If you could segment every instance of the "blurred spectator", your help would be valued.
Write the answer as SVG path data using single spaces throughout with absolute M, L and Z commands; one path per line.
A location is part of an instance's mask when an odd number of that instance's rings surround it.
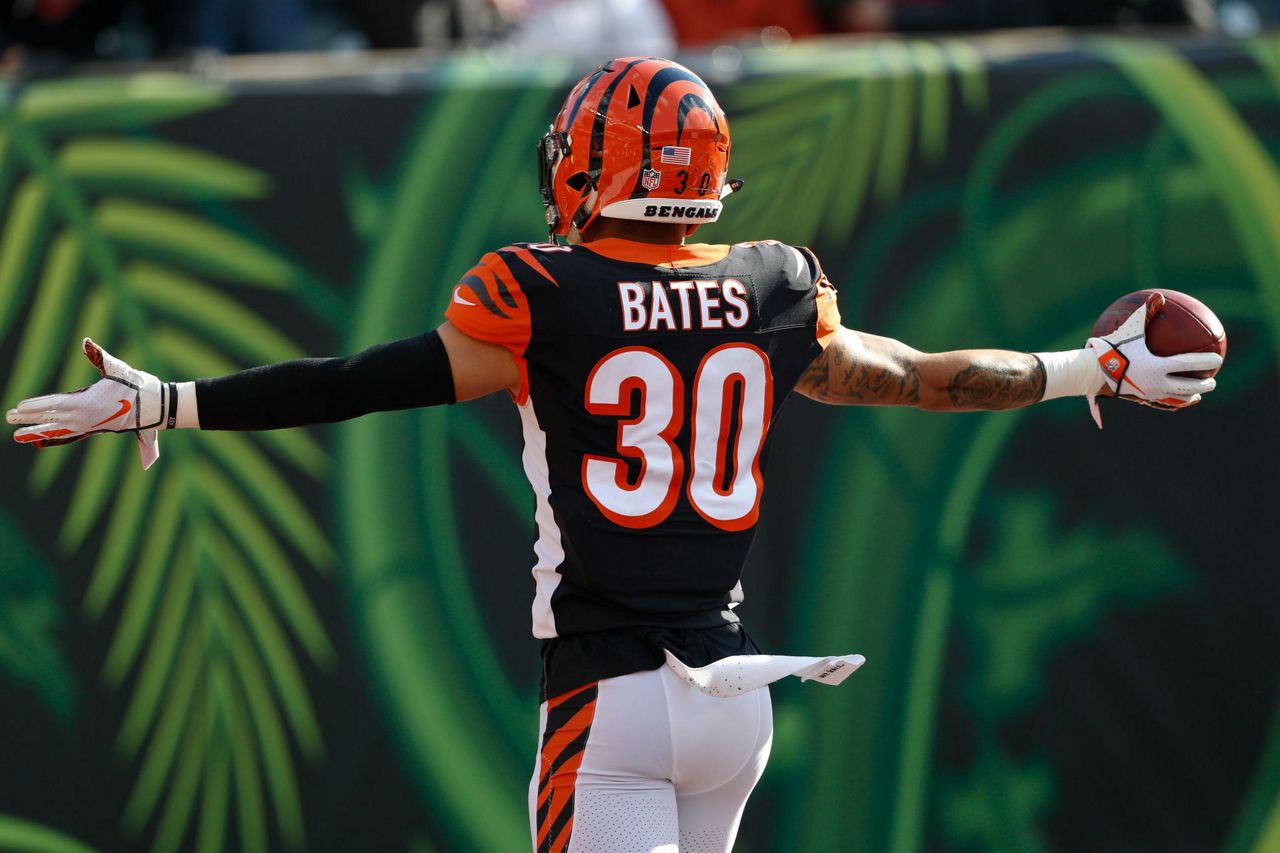
M 302 49 L 306 18 L 303 0 L 188 0 L 191 43 L 193 47 L 217 50 L 226 53 L 259 53 L 297 50 Z
M 815 6 L 826 28 L 838 32 L 894 31 L 903 32 L 942 32 L 1042 26 L 1097 27 L 1198 23 L 1203 26 L 1213 23 L 1211 11 L 1207 17 L 1201 12 L 1208 7 L 1208 0 L 815 0 Z
M 75 58 L 88 58 L 95 55 L 98 40 L 103 32 L 119 23 L 126 0 L 0 0 L 0 39 L 6 49 L 18 45 L 30 51 L 55 54 Z
M 667 54 L 676 48 L 670 25 L 660 0 L 344 0 L 345 10 L 373 48 L 448 47 L 458 44 L 492 43 L 522 51 L 555 53 L 606 58 L 627 53 Z
M 352 22 L 366 37 L 371 48 L 380 49 L 417 47 L 421 42 L 416 22 L 419 11 L 425 5 L 424 0 L 345 0 L 344 7 Z
M 1077 27 L 1100 27 L 1121 25 L 1184 24 L 1191 22 L 1187 0 L 1050 0 L 1046 2 L 1050 25 Z
M 1263 27 L 1280 21 L 1280 2 L 1269 0 L 1265 2 L 1249 2 L 1249 0 L 1220 0 L 1215 10 L 1222 31 L 1232 36 L 1245 37 L 1257 34 Z
M 195 47 L 230 53 L 264 52 L 346 45 L 392 48 L 428 47 L 443 51 L 459 44 L 487 43 L 530 52 L 568 53 L 593 59 L 622 54 L 669 55 L 678 47 L 692 48 L 750 37 L 774 43 L 825 33 L 950 32 L 1025 26 L 1120 27 L 1192 23 L 1206 29 L 1220 24 L 1228 33 L 1246 35 L 1280 19 L 1280 0 L 0 0 L 0 73 L 13 73 L 15 68 L 52 70 L 68 63 L 94 59 L 138 59 L 181 54 Z
M 365 36 L 371 48 L 405 48 L 422 47 L 445 49 L 457 44 L 475 43 L 504 31 L 509 25 L 499 3 L 494 0 L 343 0 L 343 6 L 352 22 Z
M 815 5 L 826 28 L 832 32 L 860 33 L 889 31 L 894 28 L 893 14 L 895 3 L 891 0 L 816 0 Z
M 677 38 L 681 47 L 694 47 L 756 34 L 768 28 L 776 27 L 786 31 L 791 39 L 820 34 L 825 29 L 816 6 L 804 0 L 662 0 Z
M 4 51 L 5 65 L 11 72 L 17 56 L 36 69 L 53 69 L 66 63 L 98 59 L 137 59 L 180 54 L 193 47 L 208 48 L 230 53 L 300 49 L 307 19 L 304 0 L 0 0 L 0 51 Z
M 668 14 L 659 0 L 495 0 L 495 6 L 511 27 L 499 41 L 500 45 L 521 50 L 569 54 L 601 61 L 620 55 L 669 55 L 676 50 L 676 41 Z
M 0 0 L 0 71 L 11 75 L 24 68 L 29 71 L 56 71 L 69 63 L 102 58 L 142 58 L 179 52 L 186 43 L 181 0 Z

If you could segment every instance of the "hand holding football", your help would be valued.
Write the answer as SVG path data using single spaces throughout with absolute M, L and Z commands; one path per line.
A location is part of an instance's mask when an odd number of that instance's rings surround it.
M 1145 289 L 1121 296 L 1100 315 L 1091 332 L 1093 337 L 1102 337 L 1112 332 L 1155 292 L 1164 296 L 1164 303 L 1149 316 L 1146 331 L 1147 347 L 1153 355 L 1164 356 L 1198 352 L 1215 352 L 1224 357 L 1227 350 L 1227 337 L 1221 321 L 1206 305 L 1188 294 L 1168 289 Z M 1201 378 L 1213 377 L 1220 368 L 1181 374 Z

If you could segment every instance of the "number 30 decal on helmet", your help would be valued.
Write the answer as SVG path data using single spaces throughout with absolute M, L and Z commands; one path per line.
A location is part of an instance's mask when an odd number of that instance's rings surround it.
M 726 117 L 706 84 L 690 70 L 667 59 L 630 57 L 609 61 L 575 85 L 538 149 L 541 192 L 551 237 L 568 235 L 571 225 L 584 232 L 598 216 L 689 225 L 686 233 L 691 235 L 698 225 L 716 220 L 722 208 L 721 198 L 740 186 L 740 182 L 725 183 L 731 142 Z

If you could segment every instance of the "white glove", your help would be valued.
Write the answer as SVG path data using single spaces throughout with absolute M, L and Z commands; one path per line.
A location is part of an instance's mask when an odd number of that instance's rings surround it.
M 1116 396 L 1164 410 L 1176 410 L 1197 404 L 1203 395 L 1216 388 L 1216 380 L 1174 375 L 1179 373 L 1217 369 L 1222 363 L 1222 357 L 1216 353 L 1187 353 L 1164 357 L 1152 354 L 1146 344 L 1146 323 L 1163 307 L 1165 299 L 1162 294 L 1154 293 L 1113 332 L 1103 337 L 1090 338 L 1086 344 L 1101 370 L 1101 377 Z M 1102 423 L 1095 390 L 1086 395 L 1094 420 L 1101 429 Z
M 102 379 L 90 386 L 72 392 L 47 395 L 24 400 L 7 412 L 7 423 L 28 425 L 14 432 L 15 441 L 40 448 L 68 444 L 102 432 L 134 432 L 138 442 L 143 468 L 148 469 L 159 456 L 157 428 L 173 427 L 170 400 L 176 397 L 174 383 L 162 383 L 156 376 L 134 369 L 85 337 L 83 344 L 84 353 L 102 375 Z

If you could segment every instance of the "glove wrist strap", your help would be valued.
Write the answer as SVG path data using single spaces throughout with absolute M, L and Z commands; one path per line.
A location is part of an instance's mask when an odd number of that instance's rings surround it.
M 1044 366 L 1046 380 L 1044 393 L 1041 399 L 1046 400 L 1069 396 L 1083 396 L 1094 395 L 1106 384 L 1105 377 L 1100 366 L 1088 347 L 1077 350 L 1034 354 Z

